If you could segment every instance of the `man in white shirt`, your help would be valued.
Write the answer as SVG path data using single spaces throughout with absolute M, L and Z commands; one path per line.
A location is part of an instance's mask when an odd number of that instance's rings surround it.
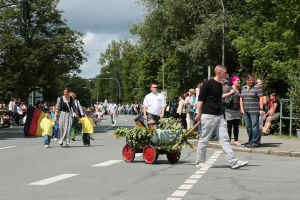
M 108 110 L 108 111 L 111 116 L 112 125 L 113 124 L 115 123 L 115 117 L 117 113 L 118 109 L 118 106 L 114 103 L 113 99 L 109 105 Z
M 156 83 L 152 83 L 150 88 L 151 92 L 145 96 L 143 103 L 143 110 L 144 118 L 148 121 L 146 122 L 154 120 L 156 123 L 151 125 L 157 126 L 160 119 L 164 117 L 165 108 L 166 104 L 165 98 L 163 94 L 157 92 L 157 88 L 158 88 Z

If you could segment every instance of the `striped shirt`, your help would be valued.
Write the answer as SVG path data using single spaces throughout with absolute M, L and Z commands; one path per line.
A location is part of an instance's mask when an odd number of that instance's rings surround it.
M 242 87 L 241 93 L 241 97 L 243 101 L 243 104 L 244 112 L 251 114 L 259 114 L 260 108 L 260 97 L 264 96 L 263 95 L 262 89 L 257 85 L 255 84 L 253 84 L 249 89 L 247 85 L 246 85 Z

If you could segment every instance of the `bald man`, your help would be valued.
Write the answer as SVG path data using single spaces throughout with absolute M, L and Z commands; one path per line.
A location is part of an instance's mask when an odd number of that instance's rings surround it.
M 208 80 L 202 85 L 198 99 L 197 108 L 198 113 L 195 118 L 196 121 L 199 121 L 201 117 L 202 134 L 199 139 L 198 143 L 197 152 L 196 167 L 201 168 L 208 168 L 211 166 L 205 163 L 206 159 L 206 151 L 207 145 L 210 139 L 213 132 L 215 132 L 218 139 L 227 158 L 230 163 L 232 169 L 234 169 L 247 165 L 249 161 L 241 161 L 235 156 L 230 144 L 227 128 L 227 124 L 222 113 L 223 106 L 222 105 L 222 101 L 223 87 L 221 81 L 226 78 L 227 74 L 227 68 L 222 65 L 217 65 L 215 68 L 215 77 Z

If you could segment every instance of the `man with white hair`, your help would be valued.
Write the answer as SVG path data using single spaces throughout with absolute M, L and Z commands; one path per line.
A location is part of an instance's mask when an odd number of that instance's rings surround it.
M 197 107 L 198 113 L 195 118 L 196 121 L 199 121 L 201 117 L 202 134 L 199 139 L 197 150 L 196 167 L 203 168 L 208 168 L 211 166 L 209 164 L 205 164 L 206 158 L 206 151 L 207 145 L 210 139 L 213 132 L 215 132 L 218 139 L 227 158 L 230 163 L 232 169 L 238 168 L 248 164 L 248 161 L 243 161 L 239 160 L 234 154 L 230 143 L 227 128 L 227 124 L 222 113 L 222 102 L 223 88 L 221 82 L 227 75 L 227 68 L 222 65 L 217 65 L 215 68 L 215 77 L 206 81 L 202 86 L 198 99 Z

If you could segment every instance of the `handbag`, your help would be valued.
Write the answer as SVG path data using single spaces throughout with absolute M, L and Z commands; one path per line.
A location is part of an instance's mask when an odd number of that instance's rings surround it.
M 232 99 L 232 95 L 231 95 L 223 99 L 222 100 L 222 105 L 224 106 L 228 106 L 230 103 Z

